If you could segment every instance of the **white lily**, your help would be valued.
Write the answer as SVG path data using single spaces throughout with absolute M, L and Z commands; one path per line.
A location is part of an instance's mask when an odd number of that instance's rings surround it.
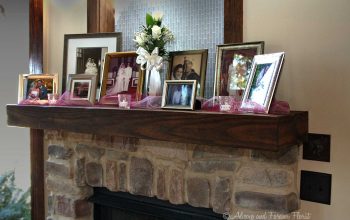
M 162 21 L 163 15 L 164 15 L 163 12 L 158 11 L 153 13 L 152 12 L 152 16 L 154 20 L 155 21 Z

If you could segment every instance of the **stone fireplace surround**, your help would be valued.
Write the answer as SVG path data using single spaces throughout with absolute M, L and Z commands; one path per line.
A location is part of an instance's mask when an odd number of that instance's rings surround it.
M 113 136 L 76 133 L 59 130 L 44 130 L 44 147 L 47 159 L 45 164 L 47 208 L 47 219 L 93 219 L 93 205 L 86 200 L 93 194 L 93 187 L 106 187 L 112 191 L 120 191 L 166 200 L 173 204 L 188 204 L 195 207 L 211 208 L 214 212 L 235 214 L 239 211 L 249 214 L 263 213 L 269 211 L 280 213 L 288 213 L 298 209 L 299 205 L 297 182 L 297 172 L 298 146 L 285 148 L 276 152 L 229 147 L 199 145 Z

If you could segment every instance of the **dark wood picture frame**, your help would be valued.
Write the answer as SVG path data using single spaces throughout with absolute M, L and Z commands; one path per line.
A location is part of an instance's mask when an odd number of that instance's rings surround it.
M 68 34 L 64 35 L 64 45 L 63 62 L 62 83 L 62 91 L 63 93 L 66 89 L 67 83 L 67 75 L 70 74 L 74 74 L 76 73 L 71 73 L 67 71 L 68 65 L 68 59 L 70 59 L 68 51 L 69 49 L 69 42 L 70 40 L 89 39 L 94 40 L 92 39 L 111 38 L 115 38 L 115 48 L 110 48 L 106 51 L 109 52 L 113 52 L 120 51 L 122 48 L 122 34 L 118 32 L 119 33 L 115 32 L 116 33 L 99 33 L 77 34 Z M 88 45 L 86 43 L 82 43 L 81 46 L 88 48 L 97 48 L 102 46 L 97 46 L 92 44 Z M 97 83 L 99 84 L 101 80 L 97 79 Z M 99 93 L 97 93 L 97 98 L 99 98 Z M 107 44 L 106 42 L 106 47 L 108 47 Z M 103 66 L 103 63 L 100 64 Z M 102 76 L 102 72 L 101 70 L 101 74 Z
M 173 73 L 176 66 L 180 64 L 182 65 L 182 69 L 184 70 L 184 61 L 182 61 L 182 63 L 177 62 L 175 63 L 174 59 L 179 56 L 182 57 L 186 58 L 186 56 L 197 56 L 199 55 L 201 57 L 200 60 L 198 75 L 200 79 L 197 83 L 197 96 L 204 97 L 205 87 L 206 76 L 207 66 L 208 53 L 208 49 L 202 49 L 200 50 L 179 51 L 177 51 L 169 52 L 169 63 L 168 67 L 167 80 L 174 80 L 173 77 Z M 183 80 L 193 80 L 194 78 L 187 79 L 185 78 L 180 79 Z
M 217 45 L 216 52 L 216 62 L 215 75 L 214 92 L 213 96 L 227 96 L 232 95 L 228 90 L 228 88 L 231 76 L 229 72 L 230 69 L 228 64 L 228 55 L 231 59 L 230 61 L 231 65 L 235 55 L 240 55 L 247 61 L 243 64 L 247 67 L 243 74 L 247 81 L 249 78 L 249 73 L 250 71 L 248 63 L 252 63 L 253 59 L 255 55 L 264 54 L 264 41 L 257 41 L 253 42 L 237 43 L 229 44 Z M 242 92 L 244 92 L 244 88 L 241 88 Z

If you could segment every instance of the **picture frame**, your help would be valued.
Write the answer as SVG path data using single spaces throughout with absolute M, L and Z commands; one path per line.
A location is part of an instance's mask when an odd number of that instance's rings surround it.
M 255 55 L 264 54 L 264 41 L 258 41 L 254 42 L 239 43 L 218 45 L 217 44 L 216 53 L 216 62 L 215 75 L 214 92 L 214 96 L 235 96 L 236 99 L 241 100 L 249 77 L 252 62 Z
M 41 100 L 39 101 L 43 100 L 43 102 L 47 101 L 48 99 L 47 95 L 51 93 L 53 94 L 57 94 L 59 85 L 59 79 L 58 74 L 20 74 L 19 76 L 18 99 L 18 103 L 26 99 Z
M 200 50 L 178 51 L 169 52 L 169 60 L 168 71 L 166 79 L 169 80 L 197 80 L 197 93 L 196 95 L 200 97 L 204 97 L 206 76 L 207 66 L 208 53 L 208 49 L 204 49 Z M 181 77 L 179 77 L 180 71 L 182 69 Z M 188 71 L 185 70 L 188 69 Z
M 68 86 L 68 75 L 81 74 L 97 74 L 97 85 L 96 97 L 99 98 L 100 96 L 100 86 L 102 79 L 102 75 L 105 53 L 110 52 L 115 52 L 121 50 L 122 40 L 122 34 L 118 32 L 119 33 L 99 33 L 77 34 L 65 34 L 64 37 L 63 69 L 62 78 L 62 91 L 64 92 Z
M 196 97 L 197 89 L 197 81 L 195 80 L 165 80 L 163 90 L 162 103 L 161 107 L 164 109 L 168 109 L 189 110 L 194 110 L 195 108 Z
M 283 66 L 285 54 L 283 51 L 279 53 L 275 53 L 262 55 L 257 55 L 254 57 L 253 64 L 250 76 L 248 82 L 247 87 L 244 94 L 242 103 L 241 108 L 245 110 L 252 110 L 257 104 L 261 106 L 266 114 L 269 112 L 270 105 L 278 82 L 279 76 Z
M 132 100 L 140 100 L 142 95 L 143 75 L 140 65 L 136 63 L 137 55 L 135 51 L 128 52 L 121 52 L 105 53 L 105 60 L 103 70 L 103 77 L 100 90 L 101 92 L 101 96 L 110 95 L 114 95 L 117 97 L 118 94 L 130 94 Z
M 69 96 L 70 100 L 84 101 L 88 101 L 92 103 L 93 104 L 96 100 L 97 75 L 87 74 L 80 74 L 72 75 L 74 74 L 70 75 L 69 76 L 69 88 L 68 86 Z

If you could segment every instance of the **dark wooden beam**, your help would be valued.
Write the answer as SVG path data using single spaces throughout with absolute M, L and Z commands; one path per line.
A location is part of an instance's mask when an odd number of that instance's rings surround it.
M 111 0 L 87 0 L 87 32 L 90 33 L 111 32 L 115 32 L 114 8 L 113 1 Z
M 44 174 L 44 161 L 43 138 L 44 130 L 36 129 L 30 129 L 30 150 L 31 172 L 31 219 L 45 219 L 45 197 Z M 30 0 L 29 5 L 29 73 L 34 74 L 43 74 L 43 0 Z
M 238 43 L 243 42 L 243 0 L 224 0 L 224 43 Z
M 43 73 L 43 0 L 30 0 L 29 9 L 29 38 L 30 36 L 29 45 L 29 72 L 35 74 L 39 74 Z
M 34 128 L 39 129 L 55 129 L 81 133 L 87 133 L 107 135 L 111 135 L 167 141 L 208 145 L 267 150 L 276 151 L 282 148 L 297 144 L 302 142 L 306 136 L 308 128 L 308 116 L 307 112 L 293 112 L 287 115 L 231 114 L 198 111 L 192 112 L 169 110 L 145 110 L 141 109 L 125 110 L 113 108 L 103 107 L 96 108 L 92 107 L 63 107 L 27 106 L 7 105 L 8 125 Z
M 32 182 L 31 191 L 31 196 L 32 200 L 31 202 L 32 214 L 32 219 L 46 219 L 45 214 L 45 200 L 44 169 L 44 145 L 43 141 L 44 135 L 44 131 L 40 129 L 30 129 L 30 145 L 31 167 L 31 184 Z

